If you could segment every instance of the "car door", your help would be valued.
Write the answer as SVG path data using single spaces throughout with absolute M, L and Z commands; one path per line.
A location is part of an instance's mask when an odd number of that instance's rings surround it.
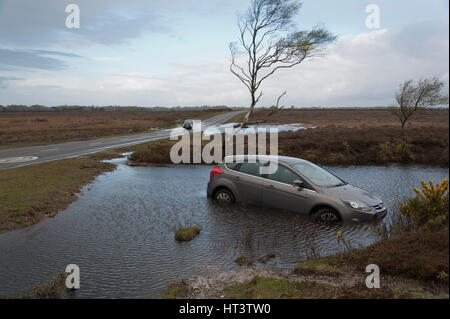
M 238 189 L 239 195 L 242 201 L 250 202 L 256 204 L 261 204 L 262 186 L 264 179 L 260 173 L 260 168 L 262 165 L 258 160 L 256 163 L 246 162 L 237 165 L 237 169 L 239 172 L 238 174 L 234 174 L 233 178 L 233 182 Z
M 267 176 L 263 183 L 262 192 L 262 200 L 264 205 L 291 211 L 303 213 L 308 213 L 311 206 L 312 197 L 315 191 L 307 188 L 300 189 L 292 184 L 296 180 L 304 181 L 299 175 L 292 170 L 278 162 L 278 168 L 276 172 Z

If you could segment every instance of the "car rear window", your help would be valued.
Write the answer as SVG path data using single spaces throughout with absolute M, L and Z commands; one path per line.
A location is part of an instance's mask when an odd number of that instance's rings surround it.
M 253 163 L 245 162 L 244 164 L 243 162 L 239 169 L 240 172 L 246 174 L 256 176 L 261 176 L 260 171 L 260 167 L 263 165 L 259 162 Z

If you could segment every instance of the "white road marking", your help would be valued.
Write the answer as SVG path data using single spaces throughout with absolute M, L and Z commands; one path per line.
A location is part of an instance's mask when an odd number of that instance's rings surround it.
M 18 157 L 6 158 L 0 159 L 0 164 L 6 163 L 4 164 L 11 163 L 18 163 L 31 161 L 36 160 L 39 158 L 35 156 L 21 156 L 23 157 Z

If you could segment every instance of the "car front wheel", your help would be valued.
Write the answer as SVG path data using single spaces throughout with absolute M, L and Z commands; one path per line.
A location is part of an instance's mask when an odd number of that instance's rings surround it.
M 340 220 L 340 216 L 339 215 L 334 209 L 325 207 L 326 208 L 321 208 L 316 211 L 313 215 L 313 217 L 316 221 L 330 223 L 336 222 Z

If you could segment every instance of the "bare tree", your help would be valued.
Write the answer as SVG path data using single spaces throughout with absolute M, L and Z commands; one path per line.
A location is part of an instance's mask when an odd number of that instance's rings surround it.
M 239 41 L 230 43 L 231 59 L 230 70 L 247 88 L 251 96 L 251 102 L 249 110 L 240 127 L 245 127 L 256 105 L 263 94 L 260 89 L 262 82 L 274 74 L 277 70 L 294 67 L 307 59 L 320 55 L 327 44 L 334 42 L 336 37 L 324 28 L 316 26 L 312 30 L 296 31 L 293 20 L 302 6 L 302 2 L 298 0 L 251 0 L 251 4 L 246 14 L 240 17 L 238 23 L 240 32 Z
M 406 158 L 407 153 L 406 144 L 406 133 L 405 131 L 407 123 L 416 112 L 431 106 L 442 105 L 447 105 L 449 102 L 448 96 L 444 96 L 441 92 L 445 84 L 437 78 L 436 77 L 429 79 L 422 79 L 416 82 L 413 80 L 409 80 L 401 84 L 395 98 L 398 105 L 392 108 L 393 113 L 397 116 L 401 124 L 401 159 L 403 162 Z
M 271 111 L 268 115 L 269 116 L 270 116 L 276 113 L 284 108 L 284 106 L 279 106 L 281 98 L 287 94 L 287 91 L 283 91 L 285 92 L 283 93 L 278 97 L 276 105 L 272 106 Z

